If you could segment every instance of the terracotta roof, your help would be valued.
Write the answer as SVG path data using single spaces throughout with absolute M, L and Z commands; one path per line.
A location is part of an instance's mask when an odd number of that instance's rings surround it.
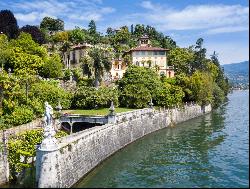
M 85 44 L 81 44 L 73 45 L 72 48 L 75 49 L 87 47 L 91 47 L 92 45 L 84 43 Z
M 140 46 L 135 48 L 130 49 L 130 51 L 167 51 L 170 49 L 166 49 L 158 47 L 150 47 L 144 46 Z

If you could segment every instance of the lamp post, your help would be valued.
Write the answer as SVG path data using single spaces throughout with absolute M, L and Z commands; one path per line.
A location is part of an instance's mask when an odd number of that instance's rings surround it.
M 149 106 L 152 110 L 153 108 L 153 106 L 152 97 L 149 104 Z
M 61 113 L 62 107 L 60 103 L 60 99 L 58 102 L 58 105 L 54 108 L 60 113 Z

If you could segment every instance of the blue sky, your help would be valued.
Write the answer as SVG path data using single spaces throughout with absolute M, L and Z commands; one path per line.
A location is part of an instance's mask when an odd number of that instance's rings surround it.
M 181 47 L 187 47 L 194 44 L 198 38 L 202 37 L 204 40 L 204 47 L 207 48 L 208 55 L 215 51 L 219 54 L 219 58 L 222 64 L 234 63 L 249 60 L 249 0 L 208 0 L 142 0 L 43 0 L 0 0 L 0 9 L 8 9 L 12 11 L 17 19 L 19 27 L 27 24 L 32 25 L 39 25 L 43 17 L 48 16 L 64 20 L 65 24 L 65 29 L 72 29 L 76 26 L 87 28 L 89 21 L 93 18 L 96 22 L 98 31 L 105 33 L 107 27 L 117 28 L 124 25 L 128 25 L 140 23 L 141 24 L 150 25 L 167 35 L 171 36 L 177 43 Z

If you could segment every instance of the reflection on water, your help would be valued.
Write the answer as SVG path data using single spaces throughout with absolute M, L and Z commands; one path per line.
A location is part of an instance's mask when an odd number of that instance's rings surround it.
M 209 114 L 180 124 L 173 128 L 167 128 L 153 133 L 137 141 L 118 152 L 95 169 L 78 183 L 75 187 L 248 187 L 249 183 L 249 165 L 248 161 L 249 143 L 248 135 L 249 131 L 249 118 L 248 114 L 249 110 L 248 91 L 237 91 L 229 95 L 229 101 L 223 106 Z

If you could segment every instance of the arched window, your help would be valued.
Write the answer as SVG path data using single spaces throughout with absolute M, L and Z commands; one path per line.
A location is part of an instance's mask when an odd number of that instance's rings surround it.
M 171 76 L 171 71 L 169 71 L 168 73 L 169 75 L 169 79 Z

